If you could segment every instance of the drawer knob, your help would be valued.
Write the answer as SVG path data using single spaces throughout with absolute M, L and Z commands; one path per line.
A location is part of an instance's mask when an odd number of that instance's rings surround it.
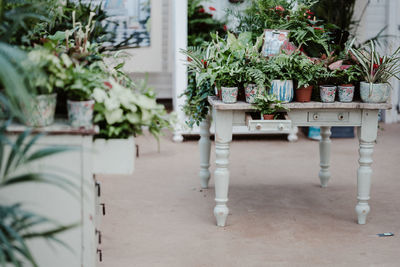
M 281 132 L 284 128 L 283 124 L 279 124 L 278 127 L 278 128 Z
M 340 120 L 343 120 L 344 118 L 344 116 L 341 112 L 338 116 L 339 121 Z
M 258 130 L 260 130 L 262 128 L 261 124 L 258 123 L 258 125 L 257 123 L 255 128 Z
M 313 119 L 316 120 L 320 119 L 319 118 L 319 114 L 318 113 L 314 113 L 313 115 Z

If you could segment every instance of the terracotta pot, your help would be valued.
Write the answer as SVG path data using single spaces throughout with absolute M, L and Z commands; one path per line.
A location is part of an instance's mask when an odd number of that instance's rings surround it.
M 306 87 L 302 87 L 295 90 L 295 97 L 297 102 L 310 102 L 311 100 L 312 91 L 313 87 L 311 84 L 310 86 Z
M 266 120 L 273 120 L 275 115 L 273 114 L 263 114 L 263 119 Z

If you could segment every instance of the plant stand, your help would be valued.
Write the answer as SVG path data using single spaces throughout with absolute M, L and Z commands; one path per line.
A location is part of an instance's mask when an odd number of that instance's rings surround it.
M 357 174 L 358 185 L 357 189 L 358 193 L 357 198 L 356 212 L 359 224 L 365 224 L 370 209 L 369 205 L 372 170 L 372 156 L 374 144 L 377 137 L 378 113 L 380 109 L 390 109 L 392 105 L 387 103 L 375 104 L 354 102 L 350 103 L 342 103 L 338 102 L 330 103 L 313 102 L 303 103 L 288 103 L 283 106 L 289 109 L 288 114 L 290 121 L 273 121 L 253 120 L 245 121 L 246 112 L 254 111 L 254 106 L 244 102 L 239 102 L 235 104 L 225 104 L 213 97 L 209 97 L 209 101 L 212 107 L 215 126 L 215 160 L 216 168 L 214 173 L 215 185 L 215 198 L 216 204 L 214 212 L 218 226 L 225 226 L 229 210 L 227 206 L 229 185 L 229 163 L 230 143 L 232 139 L 232 130 L 234 124 L 248 125 L 249 129 L 266 130 L 273 128 L 286 128 L 289 124 L 297 126 L 321 126 L 320 157 L 320 169 L 319 176 L 322 187 L 326 187 L 331 175 L 330 170 L 330 149 L 331 145 L 330 138 L 331 133 L 330 126 L 357 126 L 359 143 L 359 166 Z M 202 173 L 206 171 L 208 165 L 206 161 L 209 157 L 202 155 L 201 159 Z M 211 145 L 207 142 L 200 143 L 203 153 L 209 153 L 210 149 L 205 147 Z M 204 138 L 208 135 L 204 126 Z

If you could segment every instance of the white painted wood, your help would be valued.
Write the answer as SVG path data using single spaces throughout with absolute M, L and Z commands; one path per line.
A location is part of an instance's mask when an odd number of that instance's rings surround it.
M 288 109 L 391 109 L 392 105 L 389 103 L 374 103 L 352 102 L 348 103 L 338 102 L 328 103 L 318 102 L 312 102 L 300 103 L 302 102 L 293 102 L 281 104 Z M 214 109 L 223 110 L 234 110 L 255 111 L 255 105 L 240 101 L 236 103 L 232 104 L 228 104 L 224 103 L 220 100 L 213 96 L 208 97 L 209 102 L 213 107 Z
M 177 118 L 178 123 L 174 127 L 173 141 L 178 142 L 182 142 L 183 138 L 182 134 L 185 130 L 185 126 L 184 124 L 186 117 L 181 107 L 185 104 L 185 97 L 179 97 L 183 94 L 187 86 L 187 68 L 185 64 L 186 56 L 179 52 L 182 49 L 187 49 L 187 0 L 175 0 L 173 3 L 173 25 L 174 29 L 173 44 L 174 63 L 173 86 L 173 105 Z
M 359 163 L 359 167 L 357 173 L 357 180 L 358 184 L 357 189 L 358 194 L 357 195 L 358 202 L 355 209 L 358 216 L 358 224 L 365 224 L 367 216 L 370 210 L 368 202 L 370 198 L 370 193 L 372 170 L 371 166 L 373 161 L 372 157 L 374 145 L 377 136 L 378 118 L 378 110 L 368 111 L 364 110 L 362 117 L 363 123 L 361 127 L 359 127 L 357 132 L 359 140 L 359 156 L 360 154 Z
M 330 158 L 331 142 L 330 138 L 331 132 L 331 127 L 328 127 L 324 126 L 320 128 L 321 139 L 319 143 L 320 163 L 320 168 L 319 175 L 321 186 L 322 187 L 327 187 L 328 182 L 331 176 L 331 174 L 329 170 L 330 164 Z
M 208 184 L 210 179 L 210 173 L 209 169 L 210 165 L 210 152 L 211 148 L 210 131 L 210 116 L 206 116 L 208 117 L 200 123 L 200 138 L 199 142 L 200 162 L 200 169 L 199 174 L 201 187 L 204 188 L 208 188 Z
M 360 145 L 360 166 L 357 174 L 358 178 L 358 203 L 356 207 L 356 212 L 358 216 L 358 222 L 364 225 L 369 209 L 368 201 L 371 182 L 371 171 L 373 145 L 377 137 L 378 117 L 379 108 L 390 108 L 391 104 L 376 104 L 372 105 L 364 103 L 355 103 L 349 106 L 340 104 L 326 109 L 322 109 L 320 104 L 313 105 L 313 103 L 306 105 L 295 105 L 288 113 L 288 118 L 292 121 L 293 125 L 300 126 L 308 125 L 321 126 L 321 133 L 322 139 L 320 143 L 320 164 L 321 170 L 319 175 L 321 182 L 321 186 L 325 187 L 330 177 L 329 167 L 330 155 L 330 148 L 331 144 L 329 138 L 331 134 L 330 128 L 332 125 L 345 126 L 360 126 L 358 130 Z M 229 211 L 227 206 L 229 185 L 229 145 L 232 139 L 233 119 L 233 114 L 240 110 L 243 114 L 250 108 L 241 103 L 221 106 L 219 102 L 209 98 L 213 108 L 216 136 L 215 135 L 216 159 L 216 169 L 214 174 L 216 198 L 216 205 L 214 212 L 218 226 L 225 226 L 227 217 Z M 326 118 L 330 118 L 331 120 L 309 122 L 309 112 L 319 112 L 328 112 Z M 344 122 L 337 122 L 337 116 L 338 112 L 348 112 L 348 121 Z M 234 117 L 241 118 L 237 113 Z
M 233 116 L 232 111 L 227 110 L 225 111 L 215 110 L 214 117 L 216 133 L 215 134 L 215 142 L 216 168 L 214 173 L 215 187 L 215 199 L 216 205 L 214 209 L 214 213 L 218 226 L 225 226 L 229 210 L 226 204 L 228 200 L 229 178 L 229 172 L 228 168 L 229 164 L 229 145 L 232 140 L 232 124 Z
M 93 172 L 96 174 L 111 174 L 130 175 L 134 172 L 135 156 L 135 146 L 134 137 L 132 136 L 127 139 L 95 139 L 93 143 Z
M 55 125 L 41 129 L 49 134 L 42 137 L 33 147 L 33 151 L 40 148 L 51 146 L 67 146 L 74 149 L 73 150 L 48 157 L 25 166 L 23 171 L 43 171 L 56 174 L 67 179 L 77 187 L 74 195 L 54 186 L 43 184 L 28 184 L 15 186 L 2 190 L 0 199 L 2 203 L 15 203 L 16 201 L 24 203 L 24 208 L 54 220 L 63 225 L 78 223 L 78 226 L 57 236 L 74 251 L 70 251 L 60 244 L 47 242 L 41 239 L 33 240 L 27 242 L 39 266 L 44 267 L 87 267 L 95 267 L 96 263 L 95 222 L 95 214 L 94 185 L 92 175 L 92 135 L 78 134 L 74 129 L 72 134 L 65 134 L 68 126 L 57 123 Z M 16 133 L 21 130 L 23 126 L 13 126 L 9 128 Z M 8 133 L 10 138 L 15 140 L 16 134 Z M 52 127 L 58 135 L 50 135 Z M 57 129 L 56 125 L 63 126 Z

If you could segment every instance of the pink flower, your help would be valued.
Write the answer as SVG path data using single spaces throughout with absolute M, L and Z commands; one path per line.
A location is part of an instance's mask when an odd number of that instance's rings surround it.
M 283 12 L 284 11 L 286 10 L 281 6 L 279 5 L 275 7 L 275 10 Z
M 216 11 L 216 9 L 212 6 L 209 7 L 210 11 Z
M 204 8 L 201 8 L 197 11 L 200 13 L 204 13 L 205 12 Z
M 105 85 L 111 89 L 112 89 L 112 86 L 110 82 L 106 81 L 105 80 L 104 85 Z

